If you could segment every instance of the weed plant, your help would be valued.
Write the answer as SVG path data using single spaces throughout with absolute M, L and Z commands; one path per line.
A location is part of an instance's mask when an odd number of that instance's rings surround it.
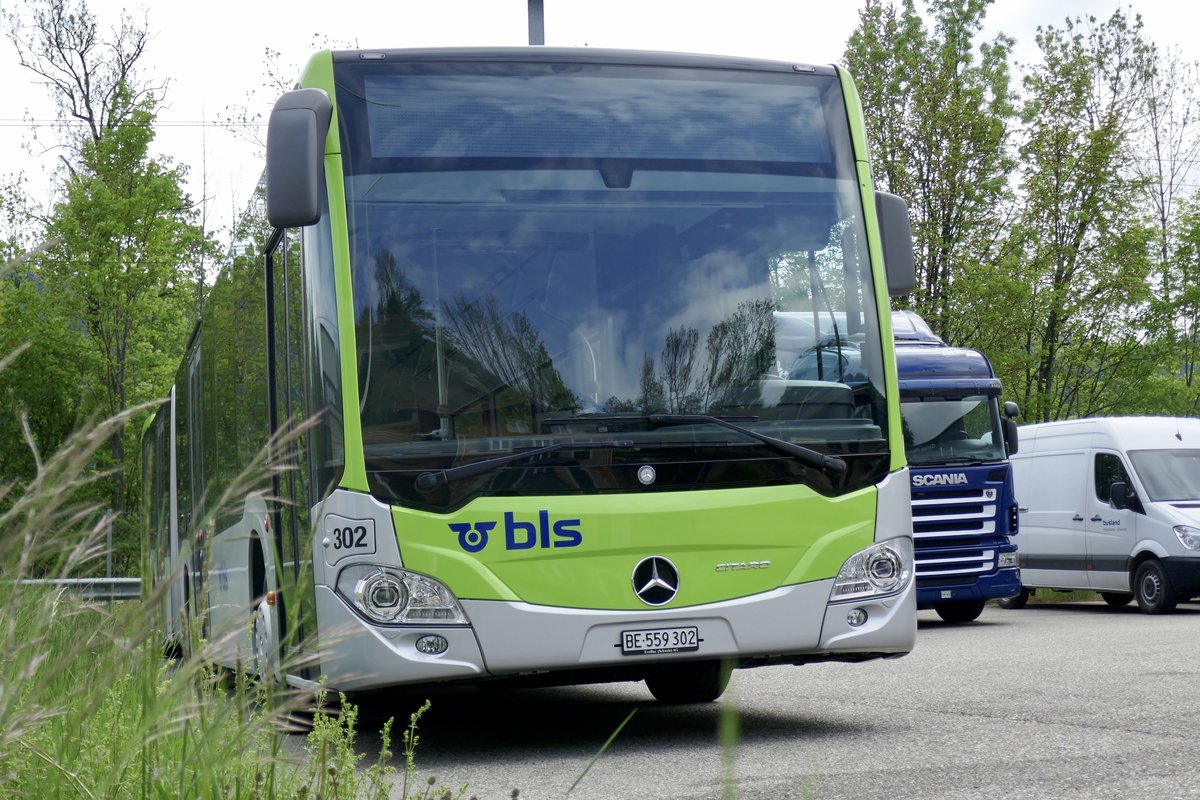
M 25 427 L 37 464 L 36 476 L 26 485 L 0 485 L 0 722 L 0 796 L 40 798 L 323 798 L 450 798 L 464 795 L 418 782 L 412 756 L 418 720 L 428 706 L 413 714 L 405 734 L 405 762 L 401 773 L 391 766 L 390 723 L 383 731 L 381 752 L 373 765 L 364 768 L 354 747 L 357 712 L 343 697 L 337 713 L 316 713 L 303 752 L 288 752 L 282 732 L 311 698 L 286 695 L 237 671 L 229 673 L 211 668 L 215 647 L 249 631 L 215 631 L 202 640 L 195 625 L 183 643 L 184 656 L 164 660 L 159 616 L 168 582 L 152 588 L 140 602 L 88 603 L 66 590 L 20 584 L 36 570 L 39 576 L 66 577 L 78 574 L 103 554 L 104 510 L 79 499 L 97 477 L 92 468 L 97 452 L 122 417 L 80 430 L 57 452 L 43 461 Z M 260 487 L 273 468 L 266 451 L 226 492 L 230 497 Z M 123 416 L 126 421 L 146 409 L 133 409 Z

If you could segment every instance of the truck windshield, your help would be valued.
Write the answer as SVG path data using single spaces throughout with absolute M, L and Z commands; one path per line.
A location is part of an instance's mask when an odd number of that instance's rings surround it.
M 1200 500 L 1200 449 L 1167 449 L 1163 450 L 1139 450 L 1129 451 L 1129 457 L 1150 501 L 1161 502 Z
M 1002 436 L 997 398 L 981 395 L 971 395 L 957 398 L 935 397 L 902 400 L 901 407 L 905 445 L 909 463 L 914 466 L 956 463 L 1003 461 L 1006 456 Z
M 401 504 L 443 511 L 483 494 L 537 494 L 711 488 L 804 482 L 829 495 L 870 484 L 887 472 L 882 350 L 862 218 L 862 204 L 840 86 L 836 73 L 671 68 L 615 64 L 394 62 L 335 63 L 356 319 L 357 363 L 366 464 L 373 494 Z M 843 474 L 815 469 L 729 427 L 699 421 L 665 428 L 645 423 L 651 414 L 708 415 L 851 462 Z M 779 367 L 830 336 L 856 338 L 856 368 L 794 381 Z M 546 455 L 512 460 L 462 480 L 415 483 L 422 474 L 542 447 Z M 656 468 L 653 486 L 645 487 L 644 464 Z M 584 447 L 551 446 L 577 439 Z

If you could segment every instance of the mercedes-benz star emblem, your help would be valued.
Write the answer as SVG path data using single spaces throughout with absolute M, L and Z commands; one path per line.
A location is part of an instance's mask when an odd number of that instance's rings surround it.
M 644 485 L 651 485 L 656 479 L 656 471 L 651 465 L 642 465 L 637 472 L 637 477 L 640 483 Z
M 645 603 L 652 606 L 661 606 L 671 601 L 677 593 L 679 585 L 678 571 L 672 562 L 662 556 L 651 556 L 640 561 L 634 569 L 632 578 L 633 588 L 638 597 Z

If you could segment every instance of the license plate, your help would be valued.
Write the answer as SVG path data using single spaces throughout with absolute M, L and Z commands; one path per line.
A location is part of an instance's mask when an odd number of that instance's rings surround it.
M 657 654 L 694 651 L 699 649 L 698 627 L 693 626 L 625 631 L 621 633 L 622 655 L 645 654 Z

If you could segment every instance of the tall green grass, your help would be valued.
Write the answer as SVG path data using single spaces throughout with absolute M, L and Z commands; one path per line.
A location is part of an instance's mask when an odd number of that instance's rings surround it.
M 406 753 L 401 770 L 392 767 L 389 721 L 378 758 L 368 766 L 355 748 L 356 709 L 344 700 L 334 712 L 316 712 L 303 749 L 288 749 L 283 731 L 315 698 L 287 695 L 244 676 L 211 668 L 213 646 L 194 631 L 184 648 L 187 657 L 164 659 L 159 614 L 166 582 L 139 602 L 87 603 L 67 591 L 20 584 L 26 577 L 70 577 L 103 555 L 104 519 L 102 508 L 77 500 L 97 477 L 91 466 L 120 417 L 79 431 L 55 454 L 43 459 L 25 428 L 37 465 L 37 475 L 26 485 L 0 485 L 0 721 L 0 796 L 42 798 L 313 798 L 458 797 L 462 795 L 418 781 L 412 755 L 421 709 L 414 713 L 404 734 Z M 265 454 L 229 492 L 243 491 L 275 469 Z M 249 630 L 213 632 L 210 637 L 247 636 Z
M 215 647 L 230 637 L 250 637 L 248 614 L 245 630 L 211 631 L 202 639 L 203 624 L 191 624 L 178 656 L 165 658 L 160 613 L 170 582 L 160 582 L 139 601 L 89 603 L 67 590 L 21 584 L 22 578 L 74 577 L 104 556 L 105 509 L 86 500 L 89 485 L 100 478 L 92 468 L 112 429 L 147 409 L 132 409 L 126 415 L 79 430 L 55 453 L 43 459 L 26 427 L 26 438 L 35 455 L 37 474 L 25 485 L 0 485 L 0 797 L 57 798 L 210 798 L 224 800 L 380 800 L 388 799 L 460 800 L 468 788 L 449 789 L 419 775 L 414 760 L 419 724 L 430 703 L 413 711 L 401 733 L 399 759 L 392 751 L 392 721 L 382 727 L 380 752 L 369 763 L 356 745 L 358 710 L 341 696 L 329 711 L 324 694 L 306 696 L 251 679 L 242 671 L 213 669 Z M 217 509 L 269 484 L 272 472 L 289 468 L 270 455 L 289 452 L 286 439 L 272 442 L 212 506 Z M 721 717 L 724 798 L 737 796 L 733 761 L 740 733 L 735 709 L 727 707 Z M 634 715 L 631 711 L 567 791 L 574 790 Z M 301 748 L 294 733 L 296 718 L 312 720 Z

